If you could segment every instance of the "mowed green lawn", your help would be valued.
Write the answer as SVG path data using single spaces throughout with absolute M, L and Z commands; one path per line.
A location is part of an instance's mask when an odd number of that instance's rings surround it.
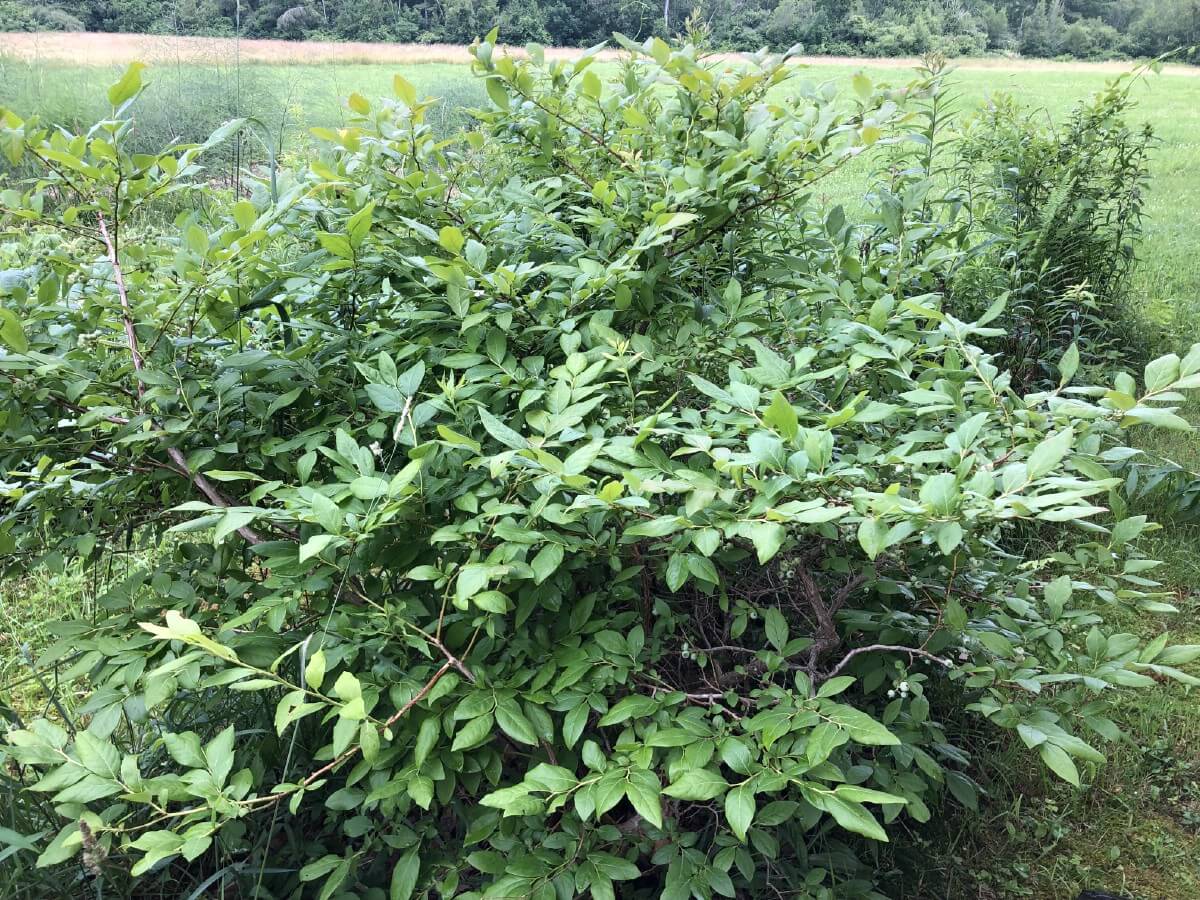
M 1195 900 L 1200 890 L 1200 695 L 1165 687 L 1132 695 L 1123 716 L 1131 740 L 1109 748 L 1109 765 L 1088 775 L 1092 788 L 1082 794 L 1051 781 L 1023 748 L 984 730 L 973 734 L 971 748 L 990 796 L 978 815 L 946 811 L 934 824 L 900 837 L 879 858 L 879 867 L 892 871 L 890 894 L 910 898 L 1073 898 L 1082 887 L 1102 887 L 1147 900 Z M 151 86 L 139 102 L 139 125 L 147 139 L 194 138 L 236 112 L 259 116 L 287 153 L 303 149 L 308 128 L 342 124 L 344 98 L 353 91 L 369 97 L 390 95 L 393 73 L 400 72 L 422 92 L 446 100 L 435 121 L 447 128 L 462 118 L 456 110 L 485 103 L 483 91 L 466 66 L 443 64 L 399 66 L 327 64 L 243 66 L 156 65 L 146 74 Z M 1147 228 L 1130 300 L 1162 329 L 1162 352 L 1181 349 L 1200 334 L 1200 77 L 1166 74 L 1148 77 L 1137 87 L 1135 120 L 1150 122 L 1160 140 L 1153 157 Z M 0 105 L 78 124 L 105 113 L 104 86 L 115 79 L 116 69 L 30 63 L 0 56 Z M 7 684 L 30 674 L 15 648 L 43 640 L 41 617 L 81 607 L 89 585 L 77 576 L 0 584 L 0 698 Z M 1112 77 L 1081 66 L 1077 71 L 1042 71 L 1017 65 L 1012 71 L 959 69 L 953 76 L 963 112 L 997 92 L 1007 92 L 1057 118 Z M 1148 638 L 1167 626 L 1178 642 L 1200 643 L 1200 531 L 1195 525 L 1172 523 L 1147 550 L 1167 562 L 1160 576 L 1177 594 L 1180 613 L 1171 623 L 1132 619 L 1121 625 Z M 824 189 L 828 202 L 856 203 L 862 197 L 862 177 L 853 168 L 830 179 Z M 1156 440 L 1153 448 L 1200 469 L 1200 437 L 1185 435 Z M 833 65 L 808 68 L 797 77 L 844 84 L 862 67 Z M 864 67 L 875 82 L 903 82 L 910 76 L 903 69 Z M 25 682 L 16 693 L 29 697 L 37 682 Z

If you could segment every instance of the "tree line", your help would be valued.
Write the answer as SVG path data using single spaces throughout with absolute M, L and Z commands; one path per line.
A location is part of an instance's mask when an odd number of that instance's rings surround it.
M 784 48 L 799 43 L 810 53 L 886 56 L 940 51 L 954 56 L 1010 51 L 1033 57 L 1076 57 L 1151 56 L 1200 42 L 1200 0 L 81 0 L 0 0 L 0 26 L 8 30 L 74 30 L 244 36 L 264 38 L 466 43 L 498 24 L 506 42 L 585 46 L 604 41 L 616 30 L 637 38 L 658 35 L 667 37 L 700 28 L 715 46 L 731 49 Z

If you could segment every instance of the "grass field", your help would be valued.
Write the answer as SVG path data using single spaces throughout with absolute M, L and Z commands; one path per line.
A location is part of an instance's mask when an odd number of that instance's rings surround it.
M 880 859 L 891 870 L 894 895 L 910 898 L 1074 897 L 1081 887 L 1102 887 L 1147 900 L 1192 900 L 1200 895 L 1200 701 L 1176 687 L 1140 693 L 1124 709 L 1130 740 L 1112 749 L 1109 764 L 1092 775 L 1090 789 L 1080 793 L 1051 782 L 1021 747 L 999 741 L 994 732 L 979 732 L 973 745 L 981 781 L 991 794 L 978 817 L 948 813 L 936 826 L 902 837 Z M 232 44 L 109 36 L 24 36 L 0 35 L 0 105 L 66 122 L 85 122 L 104 110 L 103 86 L 123 62 L 137 54 L 153 60 L 150 88 L 140 101 L 139 125 L 148 139 L 192 138 L 238 111 L 258 116 L 269 126 L 285 153 L 302 148 L 308 127 L 339 124 L 342 99 L 353 90 L 369 96 L 389 94 L 393 72 L 400 72 L 424 92 L 444 98 L 443 122 L 455 122 L 459 109 L 485 102 L 457 48 L 400 49 L 377 45 L 302 45 L 243 41 L 237 69 Z M 1195 210 L 1200 209 L 1200 81 L 1195 70 L 1173 67 L 1139 85 L 1136 118 L 1150 122 L 1161 141 L 1154 155 L 1148 226 L 1130 299 L 1162 331 L 1162 351 L 1177 350 L 1200 335 L 1200 238 Z M 954 76 L 962 110 L 1001 90 L 1058 117 L 1124 67 L 1114 64 L 1026 64 L 992 60 L 963 62 Z M 34 577 L 16 584 L 0 584 L 0 686 L 29 675 L 18 648 L 45 640 L 41 621 L 72 609 L 86 587 L 77 577 Z M 1163 578 L 1177 595 L 1181 614 L 1170 625 L 1175 641 L 1200 643 L 1200 526 L 1174 523 L 1153 549 L 1167 562 Z M 811 61 L 804 77 L 845 83 L 853 72 L 864 68 L 877 82 L 905 79 L 896 62 Z M 1186 434 L 1154 446 L 1182 463 L 1200 466 L 1197 438 Z M 851 174 L 827 184 L 829 199 L 854 200 L 859 186 Z M 1163 626 L 1160 621 L 1130 620 L 1124 626 L 1149 638 Z
M 245 63 L 294 64 L 330 64 L 369 63 L 380 64 L 465 63 L 471 60 L 465 46 L 448 44 L 296 41 L 255 39 L 235 41 L 229 38 L 159 35 L 54 32 L 50 33 L 0 33 L 0 48 L 26 59 L 102 65 L 122 65 L 136 59 L 148 63 L 194 62 L 199 63 L 226 60 L 236 55 Z M 998 57 L 962 59 L 965 68 L 989 70 L 1085 71 L 1119 73 L 1126 67 L 1121 61 L 1088 62 L 1035 59 L 1021 60 Z M 862 61 L 851 57 L 801 57 L 796 59 L 817 64 L 855 64 Z M 917 62 L 916 58 L 897 57 L 874 60 L 873 64 L 893 68 L 907 68 Z M 547 58 L 571 58 L 580 55 L 579 48 L 545 48 Z M 1198 76 L 1200 69 L 1181 65 L 1167 67 L 1175 74 Z M 504 53 L 524 54 L 523 48 L 501 47 Z M 617 51 L 603 50 L 601 58 L 617 58 Z M 739 54 L 726 54 L 729 59 Z

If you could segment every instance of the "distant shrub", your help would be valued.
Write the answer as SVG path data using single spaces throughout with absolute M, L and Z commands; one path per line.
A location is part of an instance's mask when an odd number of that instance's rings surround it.
M 1147 0 L 1141 6 L 1140 14 L 1135 17 L 1129 29 L 1127 41 L 1129 52 L 1143 56 L 1153 56 L 1183 48 L 1194 48 L 1200 45 L 1200 0 Z
M 30 5 L 19 0 L 0 0 L 0 27 L 7 31 L 85 31 L 83 20 L 60 7 L 42 4 Z
M 84 14 L 88 30 L 111 32 L 136 32 L 151 33 L 156 30 L 156 24 L 162 20 L 165 5 L 159 0 L 102 0 L 102 2 L 73 3 L 73 8 Z
M 972 262 L 959 277 L 952 295 L 976 316 L 1000 293 L 1008 296 L 1004 358 L 1008 366 L 1023 379 L 1054 378 L 1053 363 L 1066 347 L 1077 341 L 1086 361 L 1099 361 L 1114 346 L 1126 357 L 1145 342 L 1139 340 L 1124 294 L 1135 261 L 1137 240 L 1140 236 L 1153 136 L 1149 126 L 1132 127 L 1125 118 L 1135 77 L 1118 79 L 1056 124 L 1049 124 L 1044 112 L 1024 108 L 1010 97 L 996 96 L 967 123 L 959 150 L 963 191 L 970 199 L 975 224 L 989 236 Z
M 336 37 L 351 41 L 388 41 L 407 42 L 418 38 L 419 26 L 414 11 L 387 0 L 363 0 L 355 3 L 341 5 L 333 24 Z
M 1064 13 L 1064 0 L 1038 0 L 1037 4 L 1025 13 L 1020 25 L 1019 48 L 1023 55 L 1038 57 L 1055 57 L 1063 51 L 1067 26 Z
M 319 20 L 317 15 L 312 9 L 302 4 L 289 7 L 282 11 L 275 20 L 275 29 L 279 36 L 288 39 L 302 39 L 305 35 L 306 31 L 317 26 Z
M 1078 19 L 1069 25 L 1064 34 L 1063 51 L 1073 57 L 1083 59 L 1109 57 L 1119 52 L 1122 42 L 1122 37 L 1116 29 L 1099 19 Z
M 1014 38 L 1010 30 L 1007 8 L 989 3 L 981 4 L 979 13 L 985 34 L 988 49 L 1003 49 L 1008 47 Z

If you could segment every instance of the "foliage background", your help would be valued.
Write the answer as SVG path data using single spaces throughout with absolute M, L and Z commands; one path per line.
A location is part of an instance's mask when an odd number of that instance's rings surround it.
M 77 3 L 48 0 L 0 0 L 0 21 L 7 30 L 115 31 L 301 39 L 466 43 L 500 23 L 505 40 L 518 44 L 533 41 L 562 46 L 588 46 L 607 39 L 615 30 L 638 38 L 681 33 L 689 19 L 706 22 L 718 47 L 747 50 L 770 46 L 779 51 L 799 42 L 810 53 L 875 55 L 921 54 L 935 49 L 954 56 L 1001 52 L 1040 57 L 1104 58 L 1122 55 L 1152 56 L 1200 43 L 1200 0 L 831 0 L 585 0 L 259 0 L 83 0 Z

